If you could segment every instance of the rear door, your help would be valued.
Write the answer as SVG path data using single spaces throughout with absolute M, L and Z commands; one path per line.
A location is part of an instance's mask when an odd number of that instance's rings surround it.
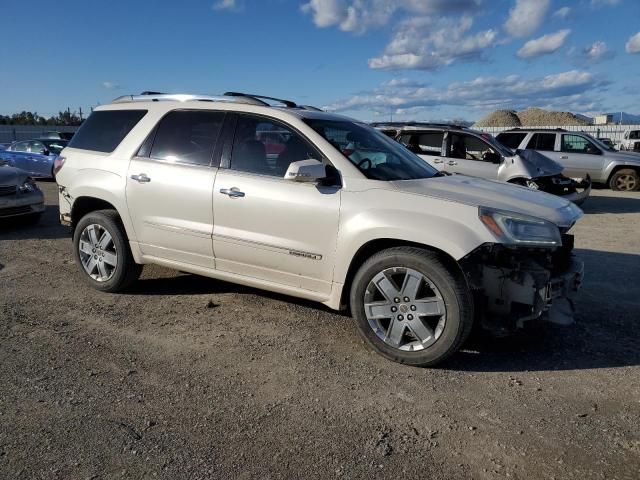
M 443 157 L 444 131 L 440 130 L 434 130 L 430 131 L 410 132 L 404 132 L 400 138 L 400 142 L 413 152 L 418 155 L 433 167 L 439 170 L 445 170 L 445 161 Z
M 449 132 L 446 139 L 447 153 L 447 157 L 445 160 L 445 170 L 455 173 L 495 180 L 498 178 L 498 169 L 500 164 L 484 160 L 483 157 L 486 152 L 498 153 L 486 142 L 477 136 L 465 133 L 457 132 Z
M 218 161 L 214 159 L 217 143 L 226 113 L 207 110 L 173 110 L 163 117 L 129 164 L 126 192 L 128 207 L 138 241 L 143 254 L 167 260 L 210 268 L 215 267 L 211 238 L 213 231 L 212 195 Z
M 564 174 L 569 177 L 576 178 L 582 178 L 585 174 L 589 174 L 594 180 L 599 180 L 602 174 L 604 161 L 604 157 L 601 150 L 587 138 L 579 134 L 561 133 L 559 149 L 552 158 L 565 167 Z
M 216 257 L 216 269 L 223 271 L 325 294 L 330 293 L 339 219 L 340 187 L 298 182 L 283 179 L 290 162 L 312 158 L 324 160 L 318 150 L 302 135 L 287 125 L 275 119 L 249 114 L 237 114 L 235 133 L 225 144 L 222 165 L 216 177 L 213 198 L 214 217 L 213 246 Z M 266 132 L 277 132 L 280 144 L 276 144 L 275 136 Z

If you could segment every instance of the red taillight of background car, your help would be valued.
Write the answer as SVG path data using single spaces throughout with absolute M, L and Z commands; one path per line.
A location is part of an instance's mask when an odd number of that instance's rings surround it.
M 56 175 L 62 167 L 64 165 L 66 158 L 61 156 L 59 156 L 55 159 L 53 167 L 53 174 Z

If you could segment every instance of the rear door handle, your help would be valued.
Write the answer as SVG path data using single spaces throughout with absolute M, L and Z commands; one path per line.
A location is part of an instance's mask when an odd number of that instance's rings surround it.
M 142 173 L 141 174 L 135 175 L 131 175 L 131 179 L 138 182 L 139 183 L 149 183 L 151 180 L 146 174 Z
M 455 161 L 452 161 L 452 160 L 448 162 L 448 165 L 453 166 L 459 164 Z
M 564 159 L 568 159 L 568 156 L 562 156 L 559 158 Z
M 241 191 L 236 187 L 231 187 L 233 188 L 227 189 L 224 188 L 220 189 L 220 193 L 224 194 L 232 198 L 240 198 L 245 196 L 245 193 Z
M 432 162 L 437 163 L 443 163 L 443 160 L 439 158 L 437 158 Z

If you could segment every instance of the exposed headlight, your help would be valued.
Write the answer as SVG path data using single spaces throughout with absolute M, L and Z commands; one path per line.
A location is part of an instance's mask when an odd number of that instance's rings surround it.
M 38 186 L 37 185 L 33 179 L 29 177 L 22 185 L 20 185 L 19 189 L 20 193 L 30 193 L 39 190 Z
M 512 245 L 537 246 L 545 246 L 550 247 L 561 246 L 562 242 L 560 232 L 556 225 L 546 220 L 512 212 L 497 210 L 485 207 L 479 207 L 479 217 L 485 225 L 502 243 Z

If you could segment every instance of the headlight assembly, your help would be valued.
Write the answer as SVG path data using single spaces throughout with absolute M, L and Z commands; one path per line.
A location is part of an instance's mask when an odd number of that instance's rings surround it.
M 39 189 L 37 185 L 33 179 L 29 177 L 19 186 L 19 189 L 20 193 L 29 193 L 37 191 Z
M 479 217 L 484 224 L 503 244 L 514 245 L 552 247 L 561 246 L 562 242 L 560 232 L 557 226 L 551 222 L 539 218 L 506 211 L 496 210 L 484 207 L 479 207 Z

